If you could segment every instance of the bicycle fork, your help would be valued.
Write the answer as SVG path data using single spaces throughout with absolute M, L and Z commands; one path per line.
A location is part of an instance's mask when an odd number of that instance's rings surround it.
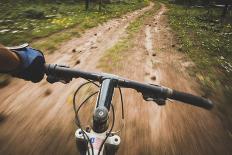
M 103 142 L 105 138 L 107 133 L 106 132 L 102 133 L 97 133 L 91 130 L 90 132 L 84 131 L 85 133 L 84 135 L 82 129 L 77 129 L 75 133 L 76 141 L 77 148 L 80 154 L 81 155 L 88 155 L 88 149 L 90 154 L 91 155 L 93 155 L 92 152 L 91 146 L 88 142 L 87 135 L 89 138 L 89 140 L 93 147 L 93 151 L 94 155 L 97 155 Z M 119 136 L 117 135 L 110 135 L 107 139 L 101 150 L 100 155 L 115 155 L 119 147 L 121 140 Z M 86 133 L 87 136 L 85 136 Z

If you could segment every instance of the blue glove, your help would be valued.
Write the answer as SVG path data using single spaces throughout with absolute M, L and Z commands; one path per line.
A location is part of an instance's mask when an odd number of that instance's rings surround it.
M 43 79 L 44 75 L 44 67 L 45 61 L 43 53 L 35 49 L 33 49 L 29 47 L 25 47 L 25 48 L 18 49 L 14 49 L 13 52 L 14 52 L 18 55 L 21 60 L 21 64 L 19 68 L 19 69 L 12 74 L 13 76 L 24 79 L 30 81 L 35 82 L 35 83 L 40 81 Z

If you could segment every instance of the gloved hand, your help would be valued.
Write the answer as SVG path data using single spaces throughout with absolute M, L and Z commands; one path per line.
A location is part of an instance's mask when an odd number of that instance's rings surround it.
M 40 81 L 43 79 L 44 75 L 44 67 L 45 61 L 43 53 L 35 49 L 33 49 L 29 47 L 25 47 L 25 48 L 18 49 L 14 49 L 13 52 L 15 52 L 19 57 L 21 61 L 21 64 L 18 70 L 12 73 L 12 75 L 16 77 L 24 79 L 30 81 L 35 82 L 35 83 Z

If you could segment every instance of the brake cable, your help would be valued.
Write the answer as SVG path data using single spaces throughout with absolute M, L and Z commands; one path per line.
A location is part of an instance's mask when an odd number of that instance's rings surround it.
M 111 133 L 116 134 L 120 132 L 121 132 L 121 131 L 124 127 L 125 126 L 124 115 L 124 102 L 123 97 L 122 93 L 123 95 L 121 88 L 122 87 L 118 87 L 120 95 L 121 104 L 121 108 L 122 114 L 121 112 L 122 117 L 122 121 L 121 128 L 117 131 Z
M 115 120 L 115 116 L 114 107 L 112 103 L 111 105 L 113 117 L 112 124 L 110 129 L 107 135 L 106 136 L 106 137 L 101 144 L 100 148 L 98 152 L 98 155 L 100 155 L 100 153 L 103 148 L 103 146 L 107 139 L 111 134 L 114 126 Z
M 80 118 L 79 120 L 78 114 L 82 106 L 92 97 L 98 93 L 100 92 L 98 91 L 97 91 L 91 94 L 79 105 L 77 109 L 76 108 L 76 96 L 78 92 L 79 92 L 82 87 L 90 83 L 94 84 L 95 86 L 100 87 L 98 84 L 90 80 L 86 80 L 89 82 L 86 82 L 80 85 L 77 89 L 74 94 L 73 101 L 73 106 L 75 114 L 75 122 L 77 126 L 81 129 L 84 139 L 90 143 L 92 155 L 94 154 L 93 147 L 92 143 L 91 143 L 90 139 L 83 129 L 81 125 Z M 115 113 L 113 104 L 111 104 L 112 111 L 113 117 L 112 124 L 111 128 L 107 134 L 106 138 L 103 141 L 100 147 L 98 154 L 99 155 L 99 154 L 103 148 L 103 146 L 105 143 L 107 139 L 112 133 L 113 127 L 114 127 L 115 119 Z M 121 103 L 122 111 L 122 116 L 123 124 L 121 130 L 124 126 L 124 104 L 122 92 L 120 87 L 118 87 L 119 89 Z M 89 148 L 88 150 L 88 155 L 90 155 Z M 120 130 L 116 132 L 116 133 L 121 131 Z
M 98 155 L 100 155 L 100 153 L 103 148 L 103 146 L 107 139 L 111 134 L 114 126 L 115 120 L 115 113 L 113 104 L 111 104 L 112 112 L 113 116 L 111 129 L 109 131 L 106 137 L 102 143 L 99 150 Z M 124 104 L 123 99 L 122 92 L 120 87 L 117 88 L 119 88 L 120 96 L 122 110 L 122 114 L 123 124 L 124 127 Z M 116 132 L 114 133 L 120 132 L 120 130 Z
M 121 101 L 122 115 L 123 123 L 124 121 L 124 102 L 122 92 L 121 87 L 119 87 L 120 97 Z
M 91 143 L 90 139 L 83 129 L 80 122 L 78 115 L 79 111 L 84 104 L 93 96 L 97 94 L 100 91 L 97 91 L 93 93 L 89 96 L 82 102 L 78 108 L 77 110 L 76 107 L 76 96 L 78 92 L 79 92 L 82 87 L 90 83 L 92 83 L 96 86 L 99 87 L 99 85 L 92 81 L 88 80 L 89 81 L 84 83 L 78 87 L 74 94 L 73 101 L 73 107 L 75 114 L 75 124 L 81 129 L 83 136 L 84 140 L 88 141 L 90 143 L 92 155 L 94 154 L 93 147 L 92 143 Z M 88 151 L 88 155 L 90 155 L 89 149 L 87 149 Z M 86 138 L 87 136 L 87 140 Z

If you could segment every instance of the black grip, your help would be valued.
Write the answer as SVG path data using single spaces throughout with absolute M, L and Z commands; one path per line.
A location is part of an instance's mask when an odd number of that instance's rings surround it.
M 186 93 L 177 91 L 175 90 L 173 90 L 173 92 L 171 96 L 171 97 L 168 98 L 180 101 L 196 106 L 201 107 L 206 109 L 210 109 L 213 108 L 213 102 L 211 100 L 201 97 L 195 96 L 191 94 Z

